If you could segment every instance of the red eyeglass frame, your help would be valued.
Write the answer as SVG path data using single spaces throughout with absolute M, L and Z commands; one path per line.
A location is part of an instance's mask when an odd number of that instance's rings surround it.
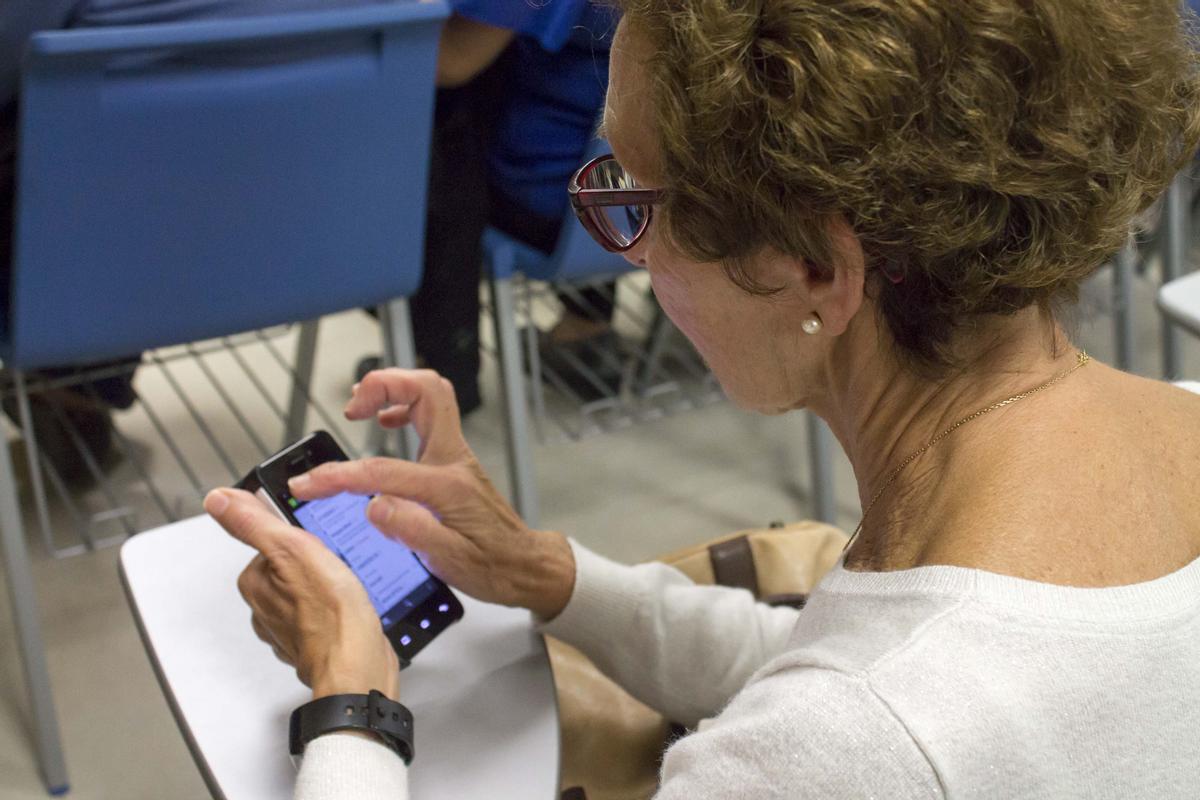
M 647 229 L 652 217 L 653 206 L 661 202 L 665 193 L 659 189 L 587 189 L 580 186 L 589 173 L 601 164 L 616 160 L 612 153 L 595 158 L 583 165 L 572 177 L 567 188 L 571 204 L 580 222 L 597 243 L 606 250 L 613 253 L 625 253 L 636 245 Z M 619 241 L 611 231 L 611 226 L 603 215 L 594 209 L 616 206 L 645 206 L 646 213 L 639 228 L 626 243 Z

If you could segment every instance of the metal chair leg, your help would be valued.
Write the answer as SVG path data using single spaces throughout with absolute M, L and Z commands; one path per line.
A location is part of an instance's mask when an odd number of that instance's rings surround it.
M 812 477 L 812 487 L 814 515 L 817 520 L 835 525 L 837 517 L 833 473 L 833 436 L 825 422 L 811 412 L 806 412 L 808 426 L 810 469 Z
M 38 444 L 34 428 L 27 385 L 24 373 L 18 369 L 13 375 L 17 399 L 21 430 L 38 521 L 46 552 L 53 555 L 59 552 L 54 540 L 49 514 L 45 483 L 40 461 Z
M 414 369 L 416 365 L 416 355 L 408 302 L 406 298 L 397 298 L 379 308 L 379 320 L 384 333 L 384 343 L 385 357 L 390 365 L 406 369 Z M 407 426 L 397 432 L 397 446 L 400 457 L 409 460 L 416 460 L 420 451 L 420 440 L 412 426 Z
M 65 794 L 69 788 L 57 717 L 49 679 L 34 587 L 15 486 L 10 454 L 6 443 L 0 456 L 0 542 L 22 663 L 26 680 L 39 763 L 46 788 L 53 795 Z M 39 474 L 36 462 L 31 469 L 31 475 Z
M 511 278 L 498 279 L 489 277 L 492 299 L 496 343 L 499 356 L 499 367 L 506 418 L 507 451 L 512 500 L 517 511 L 530 526 L 537 527 L 539 515 L 538 500 L 534 474 L 527 405 L 516 322 L 513 286 Z
M 313 374 L 319 325 L 319 318 L 301 323 L 296 349 L 295 367 L 286 423 L 283 446 L 287 446 L 299 439 L 304 434 L 309 394 Z
M 541 361 L 540 345 L 538 329 L 533 323 L 532 304 L 532 293 L 527 282 L 523 290 L 527 323 L 524 328 L 523 343 L 529 378 L 528 384 L 533 410 L 533 428 L 539 442 L 545 442 L 545 433 L 544 424 L 547 419 L 547 413 L 545 399 L 545 386 Z
M 1133 369 L 1134 352 L 1133 282 L 1137 259 L 1137 250 L 1135 240 L 1131 236 L 1123 248 L 1119 251 L 1113 262 L 1113 292 L 1112 299 L 1114 334 L 1115 359 L 1117 368 L 1128 372 Z
M 1186 177 L 1183 173 L 1175 177 L 1165 196 L 1163 212 L 1163 229 L 1162 284 L 1166 284 L 1183 274 L 1188 242 L 1187 217 Z M 1171 380 L 1177 378 L 1180 372 L 1180 361 L 1178 331 L 1166 315 L 1162 315 L 1162 362 L 1164 379 Z
M 651 386 L 659 367 L 660 362 L 665 349 L 667 337 L 671 334 L 673 327 L 669 319 L 658 303 L 654 301 L 654 315 L 647 340 L 644 359 L 635 390 L 639 394 L 644 394 Z

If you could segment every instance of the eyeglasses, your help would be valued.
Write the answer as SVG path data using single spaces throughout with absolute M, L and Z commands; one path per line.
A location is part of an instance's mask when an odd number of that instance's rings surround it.
M 612 154 L 593 159 L 579 169 L 571 179 L 568 189 L 571 204 L 582 225 L 597 242 L 609 252 L 623 253 L 635 246 L 647 229 L 651 219 L 653 205 L 662 201 L 662 190 L 640 188 L 636 182 L 616 160 Z

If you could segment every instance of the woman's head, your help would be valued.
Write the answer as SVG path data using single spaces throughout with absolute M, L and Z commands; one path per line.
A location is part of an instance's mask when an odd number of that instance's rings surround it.
M 931 373 L 955 362 L 962 340 L 982 319 L 1064 299 L 1124 241 L 1134 217 L 1147 208 L 1190 156 L 1200 135 L 1200 79 L 1190 42 L 1181 30 L 1178 0 L 690 0 L 622 0 L 624 19 L 616 48 L 608 125 L 614 147 L 639 179 L 667 191 L 655 225 L 660 253 L 670 245 L 678 260 L 718 263 L 748 297 L 788 291 L 787 260 L 804 267 L 804 289 L 819 290 L 842 263 L 861 265 L 866 295 L 903 364 Z

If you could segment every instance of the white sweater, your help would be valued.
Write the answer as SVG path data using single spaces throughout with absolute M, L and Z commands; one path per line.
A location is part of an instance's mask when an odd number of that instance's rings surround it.
M 889 573 L 853 573 L 836 566 L 800 612 L 766 608 L 744 591 L 695 585 L 673 568 L 653 564 L 629 567 L 609 561 L 573 543 L 577 564 L 576 588 L 567 609 L 543 629 L 581 649 L 630 692 L 676 721 L 701 727 L 668 750 L 657 800 L 739 800 L 817 798 L 1200 798 L 1200 560 L 1171 575 L 1147 583 L 1110 589 L 1079 589 L 1047 585 L 964 568 L 928 567 Z M 312 742 L 297 783 L 296 800 L 402 800 L 407 797 L 404 766 L 380 744 L 334 734 Z

